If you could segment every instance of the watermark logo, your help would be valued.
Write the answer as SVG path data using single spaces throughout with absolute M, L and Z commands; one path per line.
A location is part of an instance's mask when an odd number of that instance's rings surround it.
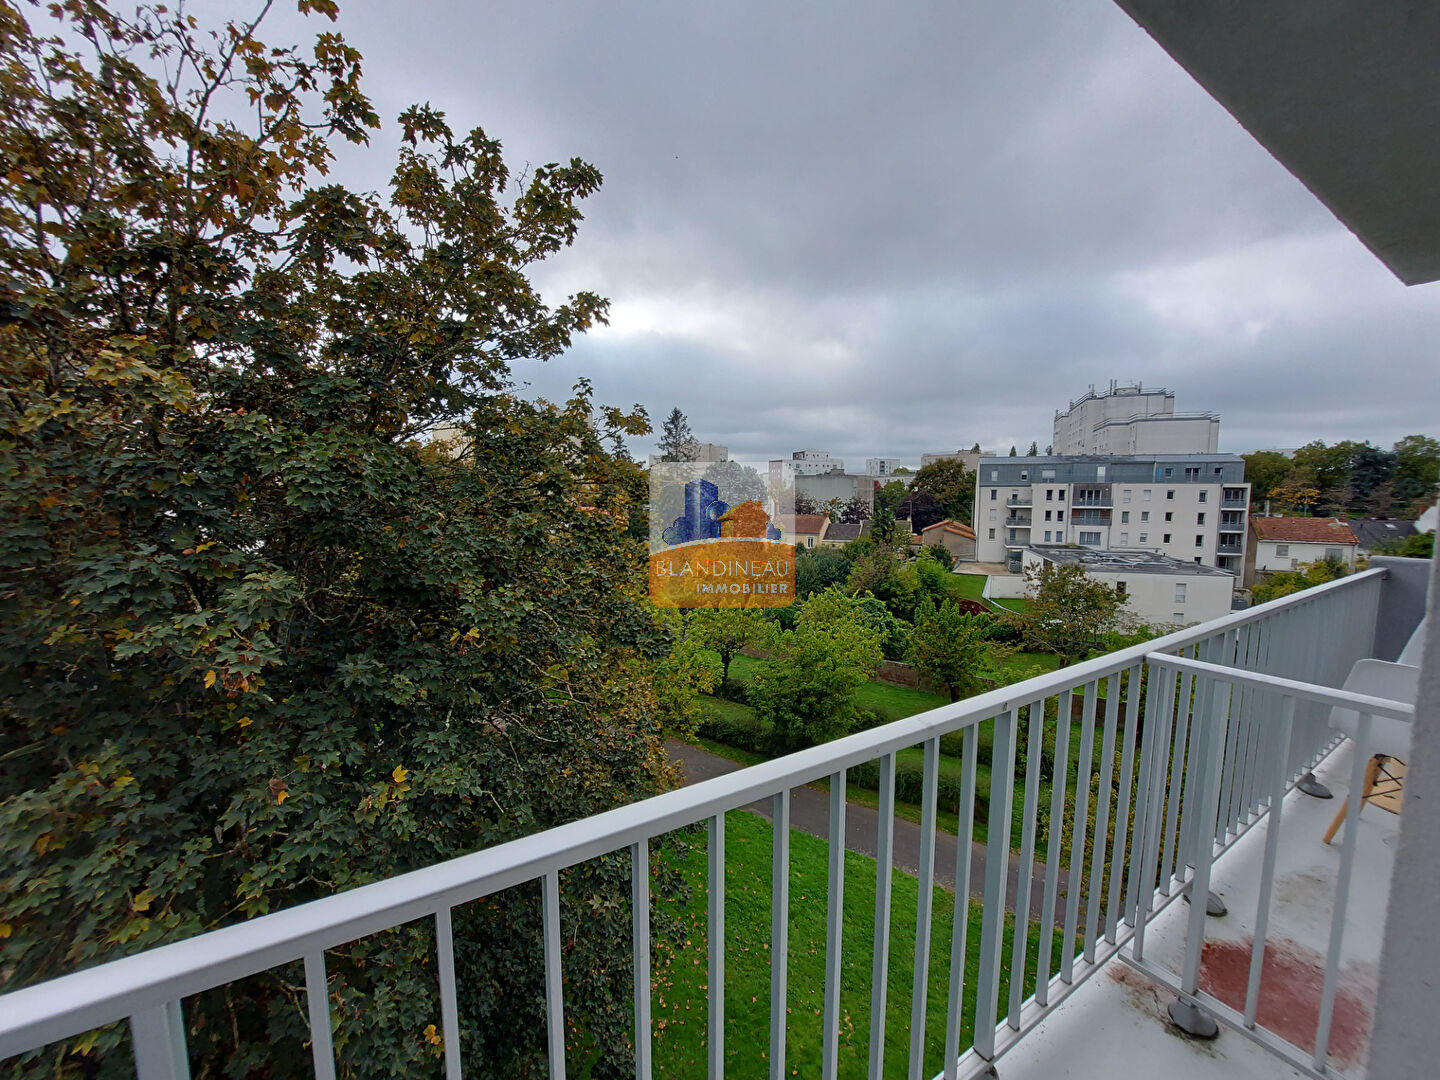
M 795 564 L 794 518 L 790 493 L 772 493 L 759 470 L 739 461 L 713 462 L 660 462 L 650 469 L 650 528 L 649 593 L 656 605 L 675 608 L 782 607 L 794 602 Z

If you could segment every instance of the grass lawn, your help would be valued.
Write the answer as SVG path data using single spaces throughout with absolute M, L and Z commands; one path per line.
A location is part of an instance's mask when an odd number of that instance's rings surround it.
M 770 993 L 771 825 L 752 813 L 737 810 L 726 817 L 726 902 L 725 1055 L 727 1076 L 756 1077 L 768 1074 Z M 706 1076 L 707 996 L 706 835 L 694 830 L 687 854 L 657 853 L 656 858 L 672 860 L 693 889 L 689 902 L 662 905 L 666 913 L 678 919 L 686 934 L 679 949 L 657 935 L 653 968 L 654 1075 L 685 1078 Z M 789 1076 L 820 1076 L 826 942 L 828 844 L 817 838 L 792 830 L 791 851 L 786 1060 Z M 839 1071 L 841 1077 L 865 1077 L 868 1054 L 876 862 L 848 851 L 845 860 Z M 897 870 L 892 875 L 891 943 L 887 985 L 885 1076 L 905 1077 L 908 1064 L 918 880 Z M 934 891 L 922 1076 L 932 1076 L 942 1068 L 954 894 L 938 886 Z M 979 903 L 967 903 L 967 952 L 961 1047 L 971 1042 L 981 920 Z M 1027 993 L 1032 991 L 1037 930 L 1032 924 L 1027 952 Z M 1007 955 L 1014 928 L 1008 916 L 1005 934 Z M 1009 991 L 1002 978 L 1001 1002 Z
M 959 573 L 953 573 L 944 579 L 946 589 L 952 599 L 966 599 L 980 602 L 984 602 L 982 592 L 987 579 L 986 575 Z

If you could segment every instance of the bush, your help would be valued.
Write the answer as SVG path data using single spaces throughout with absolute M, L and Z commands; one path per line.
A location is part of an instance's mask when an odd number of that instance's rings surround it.
M 923 800 L 924 772 L 922 764 L 908 760 L 899 760 L 896 767 L 895 794 L 897 801 L 921 805 Z M 879 760 L 862 763 L 846 771 L 847 782 L 864 789 L 879 791 Z M 958 808 L 962 792 L 960 778 L 941 772 L 937 782 L 937 804 L 945 809 Z M 975 823 L 987 824 L 990 796 L 990 774 L 977 770 L 975 789 Z
M 738 749 L 759 754 L 770 754 L 773 742 L 773 727 L 752 716 L 736 715 L 724 715 L 712 712 L 705 715 L 698 725 L 697 734 L 701 737 Z

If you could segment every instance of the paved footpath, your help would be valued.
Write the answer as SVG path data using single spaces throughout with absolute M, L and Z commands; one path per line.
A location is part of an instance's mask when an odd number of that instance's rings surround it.
M 680 765 L 687 785 L 740 770 L 744 766 L 699 747 L 676 740 L 666 740 L 665 747 L 671 759 Z M 792 789 L 791 827 L 822 839 L 829 839 L 829 793 L 817 787 L 805 786 Z M 846 801 L 846 848 L 873 858 L 876 856 L 880 813 L 866 804 Z M 894 865 L 918 877 L 922 831 L 917 823 L 897 816 L 894 821 Z M 937 882 L 952 890 L 955 886 L 959 843 L 957 836 L 937 829 L 935 855 L 935 875 Z M 970 845 L 970 895 L 982 898 L 985 878 L 986 846 L 978 842 Z M 1045 866 L 1037 860 L 1033 870 L 1031 917 L 1038 919 L 1042 913 Z M 1010 854 L 1006 906 L 1013 911 L 1019 878 L 1019 858 Z M 766 799 L 745 807 L 770 821 L 772 815 L 772 800 Z M 1060 923 L 1064 916 L 1065 881 L 1060 880 L 1055 919 Z

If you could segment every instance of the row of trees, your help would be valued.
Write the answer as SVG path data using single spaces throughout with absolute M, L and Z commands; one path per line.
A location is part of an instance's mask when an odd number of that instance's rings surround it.
M 1364 442 L 1344 441 L 1329 445 L 1317 439 L 1288 456 L 1277 451 L 1261 451 L 1244 455 L 1247 479 L 1252 485 L 1252 505 L 1260 505 L 1270 499 L 1273 509 L 1322 516 L 1368 516 L 1412 519 L 1434 499 L 1436 485 L 1440 483 L 1440 440 L 1424 435 L 1410 435 L 1398 440 L 1389 450 Z

